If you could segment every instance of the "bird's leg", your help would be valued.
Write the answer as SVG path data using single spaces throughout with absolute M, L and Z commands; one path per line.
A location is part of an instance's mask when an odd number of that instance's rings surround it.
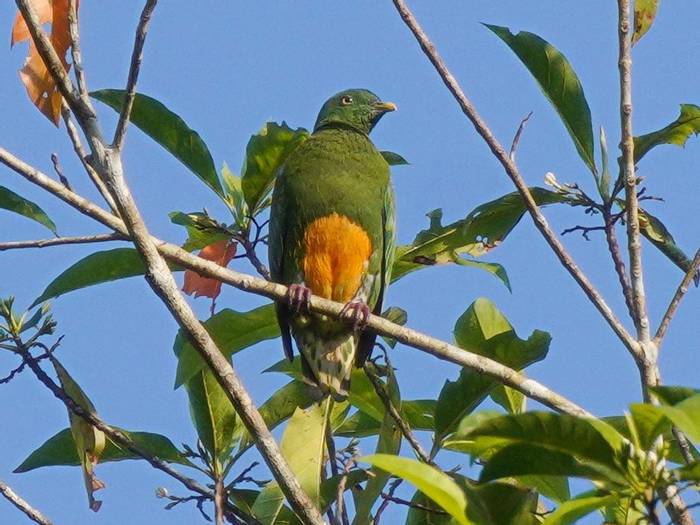
M 307 287 L 301 284 L 290 284 L 287 293 L 287 297 L 290 309 L 296 313 L 304 312 L 308 312 L 310 303 L 311 290 Z
M 371 312 L 369 306 L 363 301 L 358 299 L 354 299 L 347 303 L 341 312 L 341 316 L 346 318 L 351 324 L 354 330 L 357 331 L 363 330 L 366 326 Z

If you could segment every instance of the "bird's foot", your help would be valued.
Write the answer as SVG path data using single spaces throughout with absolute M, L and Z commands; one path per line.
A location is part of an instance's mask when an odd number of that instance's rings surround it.
M 308 287 L 300 284 L 292 284 L 288 286 L 287 297 L 290 308 L 296 313 L 305 312 L 309 311 L 311 291 Z
M 363 330 L 366 326 L 371 312 L 369 307 L 365 302 L 358 300 L 352 300 L 345 305 L 341 312 L 341 316 L 350 322 L 354 330 L 357 331 Z

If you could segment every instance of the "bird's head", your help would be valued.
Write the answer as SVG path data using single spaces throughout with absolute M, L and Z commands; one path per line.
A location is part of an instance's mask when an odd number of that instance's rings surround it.
M 396 105 L 390 102 L 383 102 L 373 93 L 364 89 L 349 89 L 334 95 L 325 102 L 320 111 L 314 127 L 314 131 L 331 126 L 346 126 L 368 135 L 372 129 L 385 113 L 396 110 Z

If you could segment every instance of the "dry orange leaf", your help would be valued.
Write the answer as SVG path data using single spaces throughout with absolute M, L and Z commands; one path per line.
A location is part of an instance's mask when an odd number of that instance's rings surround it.
M 204 296 L 214 299 L 220 294 L 222 284 L 220 280 L 204 277 L 193 271 L 187 269 L 185 276 L 183 290 L 186 294 L 196 297 Z M 200 251 L 199 256 L 207 260 L 215 262 L 221 266 L 226 267 L 236 254 L 237 244 L 225 239 L 207 246 Z
M 20 78 L 26 88 L 29 98 L 40 111 L 57 126 L 60 118 L 62 97 L 41 58 L 32 40 L 27 26 L 20 12 L 18 12 L 12 28 L 11 45 L 28 40 L 30 44 L 28 56 L 23 67 L 20 71 Z M 68 16 L 69 10 L 69 0 L 30 0 L 42 24 L 51 23 L 51 42 L 67 71 L 70 67 L 66 60 L 66 54 L 71 44 Z

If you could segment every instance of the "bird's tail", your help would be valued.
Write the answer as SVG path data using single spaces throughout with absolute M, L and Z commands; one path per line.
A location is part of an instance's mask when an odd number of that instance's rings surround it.
M 324 394 L 329 394 L 337 401 L 341 401 L 347 398 L 350 385 L 350 381 L 357 345 L 357 340 L 353 333 L 344 333 L 332 338 L 303 337 L 303 341 L 298 341 L 302 356 L 302 361 L 304 374 L 309 380 L 318 385 Z

